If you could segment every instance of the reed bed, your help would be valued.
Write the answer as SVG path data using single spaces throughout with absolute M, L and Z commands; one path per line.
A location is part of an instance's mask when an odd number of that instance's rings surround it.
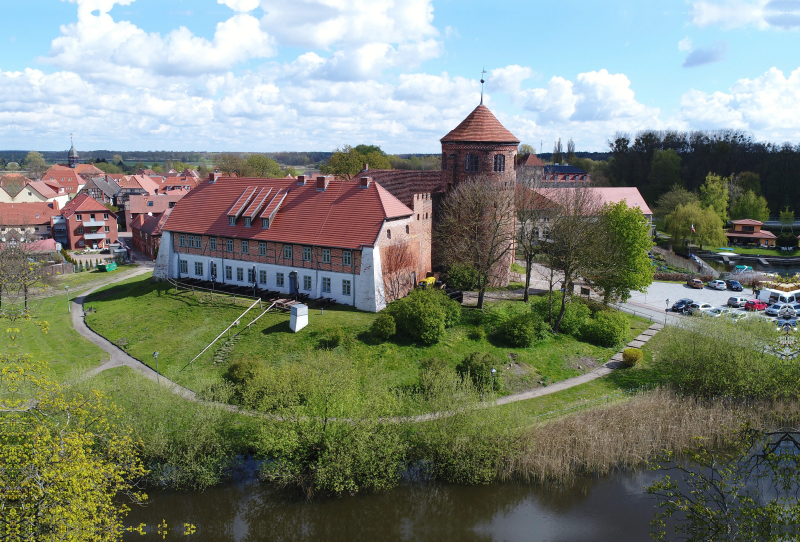
M 653 391 L 638 394 L 628 401 L 586 411 L 533 426 L 522 435 L 515 455 L 498 467 L 498 479 L 561 484 L 579 475 L 604 475 L 616 469 L 637 469 L 665 449 L 679 454 L 683 450 L 695 448 L 701 444 L 718 448 L 748 421 L 758 428 L 767 429 L 795 425 L 799 416 L 797 402 L 755 402 L 733 401 L 724 398 L 703 400 L 681 395 L 668 389 L 660 388 Z

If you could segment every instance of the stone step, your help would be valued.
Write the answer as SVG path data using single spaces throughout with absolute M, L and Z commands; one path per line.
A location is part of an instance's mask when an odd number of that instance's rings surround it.
M 647 343 L 642 341 L 636 340 L 632 340 L 634 341 L 629 342 L 626 346 L 630 348 L 640 348 L 642 347 Z

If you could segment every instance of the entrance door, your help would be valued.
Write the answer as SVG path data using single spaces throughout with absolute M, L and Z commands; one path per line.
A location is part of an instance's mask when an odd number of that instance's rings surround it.
M 210 271 L 211 280 L 216 282 L 217 272 L 217 265 L 215 262 L 211 262 Z
M 298 276 L 297 272 L 293 271 L 289 275 L 289 284 L 290 294 L 294 294 L 298 293 Z

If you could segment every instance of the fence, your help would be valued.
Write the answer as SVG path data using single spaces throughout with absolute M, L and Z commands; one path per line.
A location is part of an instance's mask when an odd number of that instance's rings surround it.
M 652 323 L 663 323 L 665 326 L 667 323 L 667 315 L 666 310 L 664 314 L 663 319 L 659 316 L 658 318 L 654 317 L 652 313 L 655 309 L 651 309 L 649 314 L 643 311 L 637 311 L 626 306 L 620 305 L 613 305 L 618 310 L 646 319 Z
M 253 300 L 261 302 L 261 298 L 256 296 L 249 296 L 245 294 L 240 294 L 230 293 L 218 290 L 213 290 L 208 288 L 192 285 L 183 284 L 173 279 L 169 278 L 166 280 L 175 287 L 176 294 L 182 289 L 189 291 L 193 293 L 200 292 L 207 292 L 210 296 L 210 301 L 213 302 L 215 294 L 221 298 L 227 298 L 232 299 L 232 304 L 237 305 L 237 299 L 240 299 L 244 301 L 246 306 L 249 302 L 248 300 Z

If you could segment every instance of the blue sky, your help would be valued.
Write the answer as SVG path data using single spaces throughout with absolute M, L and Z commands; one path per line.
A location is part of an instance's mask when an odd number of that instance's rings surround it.
M 377 143 L 390 152 L 438 152 L 438 141 L 479 103 L 481 68 L 487 69 L 486 104 L 519 139 L 549 152 L 556 138 L 574 138 L 579 150 L 605 150 L 607 140 L 617 131 L 633 133 L 642 129 L 742 129 L 761 140 L 800 143 L 800 0 L 725 0 L 581 2 L 482 2 L 463 0 L 28 0 L 4 5 L 5 33 L 0 44 L 0 148 L 55 150 L 66 147 L 72 131 L 79 149 L 251 151 L 329 150 L 344 144 Z

